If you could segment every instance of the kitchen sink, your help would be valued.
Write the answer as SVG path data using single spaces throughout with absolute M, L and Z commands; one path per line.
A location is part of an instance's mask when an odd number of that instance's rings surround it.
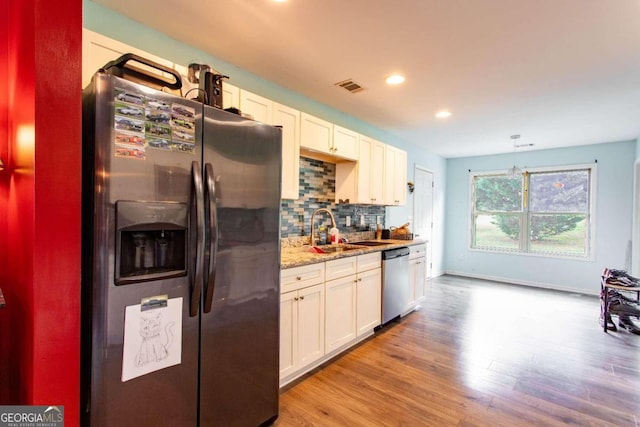
M 309 252 L 314 253 L 322 254 L 333 253 L 338 253 L 342 252 L 363 249 L 357 246 L 353 246 L 351 245 L 332 245 L 314 246 L 309 249 Z
M 386 245 L 393 244 L 393 242 L 386 242 L 374 240 L 375 241 L 369 241 L 351 242 L 350 245 L 371 246 L 381 246 Z

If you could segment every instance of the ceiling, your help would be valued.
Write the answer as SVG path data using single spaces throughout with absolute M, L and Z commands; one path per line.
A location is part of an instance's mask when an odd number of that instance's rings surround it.
M 640 137 L 640 0 L 289 0 L 284 4 L 266 0 L 94 0 L 95 2 L 263 78 L 360 119 L 395 136 L 447 158 L 513 152 L 511 134 L 521 134 L 518 144 L 535 144 L 530 150 L 629 140 Z M 388 87 L 383 79 L 394 71 L 406 75 L 405 84 Z M 350 78 L 366 89 L 355 94 L 334 85 Z M 442 108 L 452 111 L 449 119 L 438 119 L 433 115 Z

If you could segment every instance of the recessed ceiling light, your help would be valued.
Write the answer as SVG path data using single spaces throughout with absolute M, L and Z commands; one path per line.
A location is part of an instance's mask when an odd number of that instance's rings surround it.
M 442 111 L 437 112 L 435 116 L 438 118 L 447 118 L 451 116 L 451 112 L 446 110 L 442 110 Z
M 403 83 L 405 81 L 405 77 L 399 74 L 392 74 L 386 78 L 385 82 L 390 85 L 395 85 Z

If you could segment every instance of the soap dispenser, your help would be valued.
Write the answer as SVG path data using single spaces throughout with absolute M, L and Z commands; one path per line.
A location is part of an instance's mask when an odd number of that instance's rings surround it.
M 331 237 L 331 244 L 338 244 L 340 241 L 340 235 L 339 231 L 337 227 L 332 227 L 329 233 Z

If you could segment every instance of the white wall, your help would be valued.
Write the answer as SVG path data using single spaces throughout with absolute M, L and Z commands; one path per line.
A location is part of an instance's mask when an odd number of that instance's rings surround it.
M 590 294 L 599 294 L 599 278 L 603 267 L 624 268 L 628 254 L 627 250 L 632 234 L 633 182 L 636 141 L 629 141 L 559 149 L 517 153 L 517 162 L 519 166 L 537 167 L 592 163 L 597 161 L 597 184 L 595 224 L 594 260 L 559 259 L 547 257 L 482 252 L 469 250 L 470 219 L 469 169 L 476 171 L 508 169 L 513 163 L 513 154 L 507 155 L 449 159 L 447 165 L 446 207 L 447 217 L 445 236 L 445 270 L 450 273 L 497 280 L 528 285 L 575 291 Z

